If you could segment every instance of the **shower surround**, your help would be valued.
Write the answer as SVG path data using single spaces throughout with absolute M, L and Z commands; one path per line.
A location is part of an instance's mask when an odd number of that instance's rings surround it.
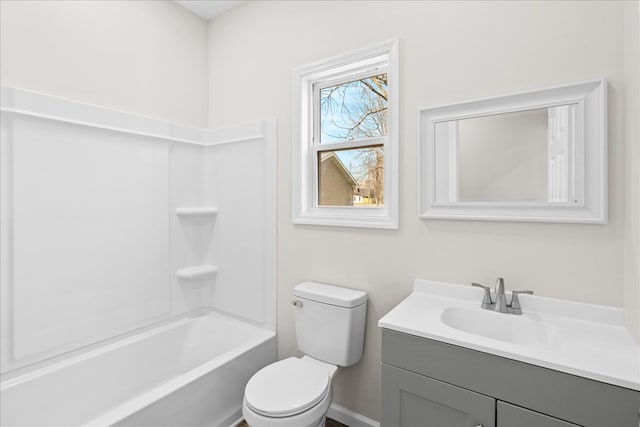
M 126 422 L 133 412 L 121 417 L 106 415 L 146 396 L 145 419 L 154 424 L 166 419 L 161 405 L 148 399 L 166 402 L 166 385 L 190 372 L 188 383 L 199 383 L 193 372 L 207 373 L 228 365 L 224 380 L 237 384 L 240 394 L 245 380 L 230 360 L 245 355 L 249 372 L 275 360 L 276 236 L 276 121 L 266 120 L 220 129 L 199 129 L 9 87 L 2 87 L 0 250 L 1 273 L 1 409 L 3 425 L 53 424 L 78 425 L 97 422 L 104 425 Z M 82 372 L 86 369 L 109 372 L 112 384 L 130 381 L 127 366 L 140 366 L 135 375 L 154 377 L 149 383 L 137 383 L 117 396 L 129 396 L 124 401 L 105 398 L 112 390 L 109 382 L 87 383 Z M 214 404 L 196 423 L 223 424 L 239 416 L 241 401 L 217 405 L 232 410 L 224 413 Z M 75 420 L 73 398 L 65 403 L 66 390 L 99 401 L 113 401 L 113 407 L 86 404 L 94 409 Z M 228 344 L 232 324 L 238 327 L 239 342 Z M 177 362 L 158 365 L 152 360 L 162 357 Z M 37 411 L 45 418 L 31 419 Z

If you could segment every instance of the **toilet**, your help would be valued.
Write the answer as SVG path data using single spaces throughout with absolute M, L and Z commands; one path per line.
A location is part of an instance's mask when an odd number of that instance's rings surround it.
M 256 373 L 248 382 L 245 389 L 242 412 L 245 420 L 250 427 L 313 427 L 324 426 L 326 415 L 332 400 L 332 381 L 339 367 L 349 367 L 361 359 L 363 351 L 367 298 L 366 292 L 313 282 L 305 282 L 295 286 L 293 299 L 297 345 L 304 356 L 284 359 L 267 366 Z

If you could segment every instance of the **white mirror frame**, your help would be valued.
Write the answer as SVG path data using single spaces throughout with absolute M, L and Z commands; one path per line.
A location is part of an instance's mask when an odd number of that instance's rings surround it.
M 419 216 L 423 218 L 440 219 L 508 221 L 607 224 L 607 84 L 605 79 L 585 82 L 447 105 L 419 110 L 418 198 Z M 582 166 L 579 157 L 576 161 L 574 183 L 578 195 L 573 203 L 521 202 L 445 202 L 436 200 L 436 188 L 446 188 L 447 184 L 438 184 L 436 171 L 435 128 L 436 123 L 499 114 L 558 106 L 569 104 L 577 104 L 576 131 L 576 153 L 583 153 Z

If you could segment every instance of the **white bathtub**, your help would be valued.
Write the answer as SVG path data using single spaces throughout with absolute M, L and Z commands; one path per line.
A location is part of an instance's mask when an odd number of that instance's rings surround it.
M 275 360 L 276 354 L 275 332 L 269 328 L 264 328 L 230 318 L 214 311 L 194 317 L 181 319 L 19 376 L 0 382 L 0 422 L 2 426 L 77 426 L 81 425 L 102 426 L 118 425 L 153 426 L 229 426 L 241 417 L 242 398 L 245 384 L 255 372 Z

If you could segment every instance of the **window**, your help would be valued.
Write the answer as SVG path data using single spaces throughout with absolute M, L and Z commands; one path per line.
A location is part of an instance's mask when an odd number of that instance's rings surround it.
M 306 66 L 294 70 L 293 143 L 293 223 L 306 224 L 385 228 L 398 228 L 398 187 L 397 146 L 398 100 L 397 79 L 398 73 L 397 44 L 395 40 Z

